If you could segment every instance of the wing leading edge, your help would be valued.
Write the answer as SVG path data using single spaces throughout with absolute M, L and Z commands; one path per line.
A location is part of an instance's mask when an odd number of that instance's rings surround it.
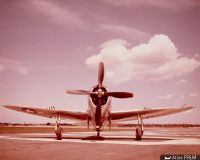
M 56 118 L 59 114 L 60 116 L 60 118 L 67 119 L 83 120 L 87 120 L 88 118 L 88 114 L 85 112 L 66 111 L 60 110 L 52 110 L 48 109 L 36 108 L 25 106 L 20 106 L 8 105 L 3 106 L 3 107 L 14 110 L 16 111 L 30 114 L 44 117 L 49 118 Z M 186 106 L 188 107 L 171 108 L 159 109 L 141 110 L 136 111 L 118 112 L 111 112 L 109 118 L 112 120 L 118 120 L 122 119 L 127 120 L 133 120 L 137 119 L 139 113 L 142 119 L 154 118 L 177 113 L 189 110 L 193 108 L 192 106 Z
M 111 120 L 118 120 L 122 119 L 127 120 L 134 120 L 138 118 L 138 114 L 140 115 L 142 119 L 146 119 L 151 118 L 159 117 L 163 116 L 177 113 L 189 110 L 193 108 L 192 106 L 186 106 L 188 107 L 183 106 L 185 107 L 173 108 L 157 109 L 142 110 L 134 111 L 120 112 L 116 112 L 110 113 L 110 116 Z
M 60 118 L 67 119 L 85 120 L 89 119 L 88 118 L 88 114 L 85 112 L 66 111 L 60 110 L 52 110 L 48 109 L 36 108 L 25 106 L 18 106 L 10 105 L 7 105 L 3 106 L 3 107 L 14 110 L 20 112 L 26 113 L 39 116 L 50 118 L 56 118 L 59 114 L 60 116 Z

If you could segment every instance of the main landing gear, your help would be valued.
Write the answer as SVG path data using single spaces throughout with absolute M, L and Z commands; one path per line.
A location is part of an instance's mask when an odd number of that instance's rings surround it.
M 61 119 L 60 120 L 60 115 L 58 115 L 57 118 L 55 128 L 55 132 L 57 140 L 62 140 L 63 129 L 60 127 L 60 123 Z
M 141 116 L 138 114 L 138 127 L 136 129 L 136 140 L 141 140 L 144 132 L 143 129 L 143 124 Z

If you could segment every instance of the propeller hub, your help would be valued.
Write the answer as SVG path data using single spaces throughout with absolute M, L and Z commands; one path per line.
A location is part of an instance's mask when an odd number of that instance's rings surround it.
M 96 93 L 98 97 L 102 97 L 104 94 L 104 90 L 103 92 L 101 88 L 99 88 Z

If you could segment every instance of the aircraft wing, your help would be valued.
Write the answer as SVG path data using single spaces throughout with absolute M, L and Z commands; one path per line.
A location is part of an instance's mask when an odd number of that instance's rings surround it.
M 193 108 L 194 107 L 189 106 L 185 107 L 184 105 L 183 107 L 175 108 L 171 108 L 155 109 L 147 109 L 135 111 L 120 112 L 116 112 L 110 113 L 110 116 L 111 120 L 118 120 L 122 119 L 127 120 L 134 120 L 138 118 L 138 114 L 140 115 L 142 119 L 146 119 L 150 118 L 159 117 L 163 116 L 177 113 L 189 110 Z
M 60 110 L 44 109 L 40 108 L 36 108 L 25 106 L 18 106 L 10 105 L 7 105 L 3 106 L 3 107 L 17 111 L 39 116 L 50 118 L 56 118 L 59 114 L 60 116 L 60 118 L 67 119 L 86 120 L 87 120 L 88 116 L 89 115 L 85 112 L 66 111 Z

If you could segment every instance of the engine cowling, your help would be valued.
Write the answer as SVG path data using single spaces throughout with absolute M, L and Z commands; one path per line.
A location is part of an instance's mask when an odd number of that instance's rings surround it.
M 97 105 L 98 101 L 98 95 L 95 95 L 94 94 L 90 95 L 90 96 L 94 105 Z M 108 96 L 104 96 L 104 94 L 101 98 L 101 103 L 103 107 L 107 102 L 108 100 Z M 98 85 L 95 86 L 95 87 L 90 90 L 93 92 L 98 92 L 98 88 L 99 90 Z M 101 88 L 102 92 L 105 92 L 103 93 L 107 92 L 107 89 L 105 87 L 103 87 Z

